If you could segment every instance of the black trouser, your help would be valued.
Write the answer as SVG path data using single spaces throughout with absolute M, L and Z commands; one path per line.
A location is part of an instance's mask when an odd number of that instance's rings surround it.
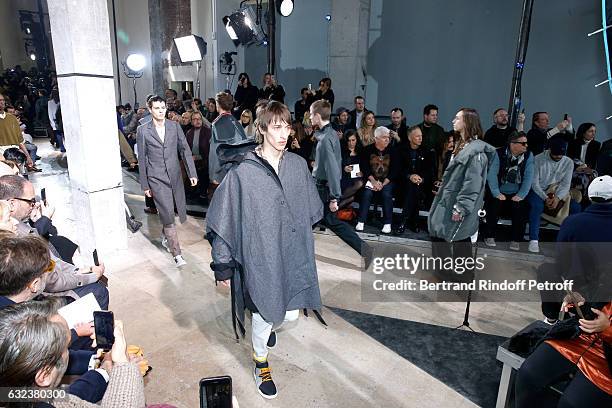
M 526 200 L 522 200 L 518 202 L 512 201 L 511 198 L 516 194 L 503 194 L 506 198 L 506 200 L 502 201 L 488 193 L 486 203 L 485 201 L 486 219 L 486 225 L 483 232 L 484 238 L 495 238 L 500 209 L 504 206 L 510 206 L 511 210 L 511 216 L 512 224 L 511 231 L 512 241 L 521 242 L 523 239 L 528 211 Z
M 575 364 L 565 358 L 549 344 L 543 343 L 525 361 L 519 370 L 516 379 L 515 388 L 516 408 L 529 408 L 534 407 L 545 408 L 551 404 L 543 405 L 544 395 L 548 392 L 547 387 L 555 383 L 568 374 L 577 371 L 575 376 L 564 391 L 563 395 L 556 406 L 560 408 L 581 407 L 587 407 L 591 408 L 612 406 L 612 396 L 603 391 L 595 385 L 578 370 Z
M 152 197 L 149 197 L 145 195 L 145 205 L 147 208 L 156 209 L 156 206 L 154 201 Z
M 431 237 L 432 243 L 432 257 L 435 258 L 445 259 L 450 258 L 473 258 L 473 248 L 471 240 L 469 237 L 465 239 L 451 242 L 435 237 Z M 439 279 L 461 282 L 471 282 L 474 278 L 474 268 L 467 269 L 463 274 L 454 273 L 456 272 L 442 269 L 434 271 Z
M 401 219 L 403 224 L 409 223 L 412 227 L 415 225 L 417 220 L 419 208 L 419 202 L 423 194 L 421 185 L 418 185 L 409 181 L 405 184 L 405 191 L 402 215 Z
M 321 223 L 330 229 L 341 239 L 361 255 L 363 242 L 359 236 L 357 235 L 352 226 L 345 222 L 338 219 L 335 213 L 332 213 L 329 208 L 329 189 L 326 182 L 316 181 L 317 189 L 324 206 L 324 214 Z

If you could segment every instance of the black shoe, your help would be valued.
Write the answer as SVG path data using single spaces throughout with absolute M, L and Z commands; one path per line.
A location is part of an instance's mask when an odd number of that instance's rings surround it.
M 274 399 L 277 395 L 277 390 L 274 382 L 271 376 L 271 370 L 267 361 L 261 362 L 255 361 L 254 377 L 259 394 L 263 397 L 267 399 Z
M 277 337 L 275 331 L 272 331 L 267 342 L 267 345 L 268 349 L 272 349 L 276 346 L 277 342 Z
M 128 217 L 126 213 L 126 220 L 128 228 L 130 229 L 132 233 L 136 232 L 141 228 L 143 224 L 132 216 L 133 217 Z
M 395 234 L 398 235 L 400 235 L 404 233 L 406 228 L 405 224 L 403 223 L 401 223 L 395 230 Z
M 155 208 L 145 207 L 144 212 L 148 214 L 158 214 L 158 210 Z

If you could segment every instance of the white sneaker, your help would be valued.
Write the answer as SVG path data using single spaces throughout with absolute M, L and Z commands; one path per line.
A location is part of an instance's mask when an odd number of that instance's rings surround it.
M 183 255 L 178 255 L 174 257 L 174 260 L 177 268 L 180 267 L 187 265 L 187 263 L 182 256 Z
M 510 250 L 517 251 L 521 250 L 520 249 L 520 245 L 519 242 L 515 241 L 511 241 L 509 245 Z
M 169 247 L 168 245 L 168 241 L 166 237 L 162 237 L 161 245 L 169 252 L 171 252 Z
M 385 234 L 390 234 L 391 232 L 391 224 L 384 224 L 383 228 L 382 228 L 381 232 Z
M 356 231 L 363 231 L 364 229 L 364 223 L 362 222 L 358 222 L 355 228 Z
M 490 247 L 496 247 L 496 243 L 494 238 L 485 238 L 484 241 L 485 245 L 489 246 Z
M 539 247 L 539 242 L 536 240 L 531 240 L 530 239 L 528 248 L 529 252 L 535 253 L 539 253 L 540 252 Z

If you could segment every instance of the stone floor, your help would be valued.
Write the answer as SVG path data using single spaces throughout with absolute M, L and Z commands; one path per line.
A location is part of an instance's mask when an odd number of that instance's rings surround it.
M 215 285 L 210 268 L 210 245 L 203 239 L 204 221 L 191 217 L 178 228 L 184 255 L 189 265 L 180 270 L 176 269 L 170 256 L 161 246 L 159 239 L 161 228 L 158 217 L 143 214 L 144 199 L 132 173 L 124 173 L 126 203 L 145 225 L 137 234 L 128 233 L 128 248 L 104 256 L 101 260 L 106 264 L 111 300 L 110 308 L 125 324 L 128 343 L 142 345 L 153 369 L 145 379 L 147 403 L 169 403 L 181 407 L 198 407 L 198 382 L 203 377 L 225 375 L 232 376 L 234 392 L 242 407 L 266 406 L 279 407 L 469 407 L 475 404 L 325 308 L 323 314 L 329 326 L 325 327 L 312 317 L 299 319 L 296 325 L 279 333 L 277 347 L 269 356 L 279 394 L 275 400 L 265 401 L 258 395 L 254 386 L 249 338 L 237 343 L 233 340 L 228 289 Z M 334 235 L 316 233 L 315 238 L 317 263 L 323 303 L 327 306 L 450 327 L 458 326 L 463 318 L 464 303 L 405 303 L 362 302 L 360 288 L 360 258 Z M 56 206 L 55 222 L 61 234 L 72 237 L 77 226 L 72 214 L 65 161 L 45 140 L 38 140 L 42 172 L 31 177 L 37 188 L 46 187 L 49 201 Z M 471 315 L 472 328 L 483 333 L 508 336 L 540 316 L 538 303 L 473 303 Z

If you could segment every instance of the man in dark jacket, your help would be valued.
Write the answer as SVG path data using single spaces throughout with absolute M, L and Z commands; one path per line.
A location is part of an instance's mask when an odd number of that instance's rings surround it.
M 275 76 L 268 72 L 264 74 L 263 81 L 263 88 L 259 89 L 258 94 L 258 99 L 272 100 L 280 102 L 284 104 L 285 92 L 284 88 L 281 85 L 277 84 Z
M 493 113 L 494 124 L 486 132 L 484 136 L 484 141 L 496 148 L 504 147 L 507 145 L 509 137 L 516 129 L 508 124 L 509 120 L 508 112 L 503 108 L 499 108 Z M 522 116 L 522 117 L 524 121 L 524 116 Z
M 433 176 L 433 157 L 431 153 L 426 151 L 421 147 L 422 139 L 422 133 L 419 127 L 415 126 L 407 130 L 409 144 L 401 146 L 399 151 L 398 176 L 398 180 L 405 182 L 405 187 L 404 206 L 402 212 L 402 220 L 396 231 L 398 234 L 402 234 L 406 228 L 410 228 L 413 232 L 419 232 L 417 222 L 419 207 L 419 202 L 424 198 L 424 194 L 431 190 L 431 184 Z
M 283 323 L 296 320 L 302 308 L 321 309 L 321 301 L 315 261 L 312 227 L 323 216 L 323 208 L 305 160 L 285 149 L 291 128 L 291 119 L 288 107 L 274 100 L 260 110 L 258 129 L 263 137 L 263 144 L 244 154 L 241 162 L 230 169 L 214 195 L 207 216 L 207 236 L 211 241 L 213 262 L 211 266 L 215 273 L 215 280 L 231 287 L 234 330 L 237 322 L 244 336 L 244 309 L 252 311 L 252 341 L 254 352 L 254 374 L 258 392 L 266 399 L 276 398 L 277 393 L 268 362 L 268 349 L 276 345 L 276 331 Z
M 355 108 L 349 112 L 350 117 L 347 129 L 352 129 L 356 130 L 361 126 L 361 122 L 363 114 L 368 111 L 365 107 L 365 99 L 361 96 L 356 96 L 354 99 Z
M 446 135 L 444 129 L 437 124 L 438 120 L 438 106 L 431 104 L 427 104 L 423 110 L 423 121 L 418 125 L 422 131 L 423 139 L 422 146 L 427 151 L 431 151 L 440 152 L 443 144 L 446 139 Z
M 208 163 L 210 143 L 211 134 L 211 130 L 208 126 L 203 126 L 203 115 L 198 111 L 194 111 L 191 117 L 191 122 L 192 128 L 187 132 L 186 137 L 187 142 L 190 146 L 199 181 L 200 180 L 204 181 L 197 186 L 201 195 L 206 193 L 206 182 L 209 178 L 208 171 Z
M 324 99 L 313 103 L 310 108 L 312 125 L 319 128 L 315 135 L 318 142 L 315 151 L 315 163 L 312 174 L 315 179 L 320 198 L 324 205 L 324 214 L 322 224 L 328 227 L 341 239 L 361 255 L 363 242 L 353 230 L 349 224 L 338 219 L 335 213 L 338 211 L 338 202 L 341 197 L 342 160 L 340 143 L 337 134 L 333 129 L 330 122 L 331 110 L 331 104 Z
M 562 121 L 552 128 L 549 128 L 550 119 L 547 112 L 535 112 L 532 117 L 532 127 L 527 134 L 527 138 L 529 145 L 529 150 L 536 156 L 544 151 L 548 146 L 548 140 L 553 137 L 560 137 L 566 142 L 568 142 L 572 139 L 573 133 L 571 118 L 567 118 Z

